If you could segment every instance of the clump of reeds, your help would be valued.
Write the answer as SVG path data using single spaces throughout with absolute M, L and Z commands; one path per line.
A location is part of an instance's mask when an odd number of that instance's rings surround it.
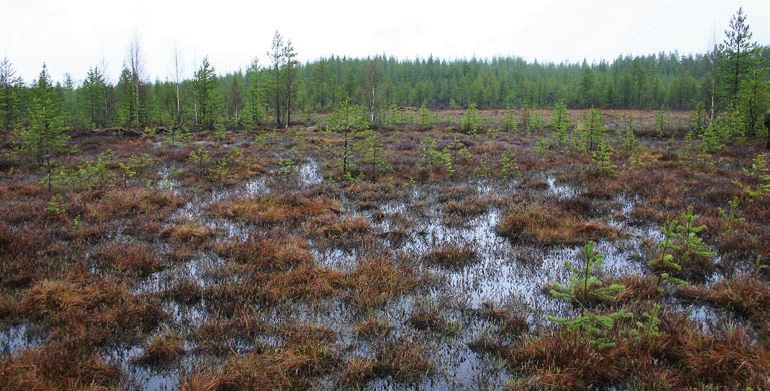
M 767 320 L 770 313 L 770 290 L 764 282 L 751 275 L 743 274 L 731 279 L 722 280 L 708 287 L 704 287 L 689 285 L 678 289 L 677 294 L 682 297 L 693 299 L 700 299 L 741 315 L 753 321 L 760 321 Z
M 191 305 L 200 302 L 203 296 L 203 289 L 197 281 L 192 277 L 189 276 L 176 279 L 171 287 L 160 296 L 171 298 L 181 303 Z
M 370 314 L 370 316 L 360 323 L 354 330 L 356 336 L 359 338 L 371 340 L 381 340 L 389 336 L 393 329 L 393 327 L 389 322 L 381 320 Z
M 348 299 L 354 307 L 360 310 L 369 310 L 385 304 L 395 296 L 402 293 L 412 291 L 429 281 L 428 277 L 417 273 L 414 269 L 407 266 L 396 267 L 387 259 L 374 257 L 363 260 L 354 271 L 348 275 L 348 284 L 351 289 Z
M 106 222 L 116 218 L 149 215 L 163 216 L 184 205 L 185 201 L 183 197 L 170 191 L 160 191 L 142 187 L 132 187 L 128 188 L 112 188 L 95 200 L 83 203 L 83 218 L 92 222 Z
M 102 247 L 98 250 L 95 256 L 99 264 L 103 267 L 123 272 L 129 272 L 144 275 L 157 271 L 163 268 L 162 262 L 149 245 L 138 243 L 113 243 Z
M 383 182 L 375 182 L 359 181 L 348 184 L 345 188 L 345 193 L 358 202 L 368 205 L 374 205 L 389 202 L 403 198 L 404 194 L 403 187 L 398 187 L 393 181 Z
M 275 326 L 269 324 L 255 318 L 253 312 L 249 312 L 248 309 L 242 312 L 234 312 L 230 318 L 213 318 L 206 321 L 193 331 L 194 339 L 198 344 L 198 351 L 217 356 L 226 356 L 238 350 L 238 346 L 247 346 L 261 335 L 267 333 L 271 333 Z
M 321 376 L 332 371 L 340 361 L 337 352 L 332 348 L 335 340 L 334 333 L 327 329 L 314 327 L 302 324 L 290 324 L 282 327 L 278 334 L 284 342 L 280 346 L 264 349 L 255 349 L 247 354 L 235 356 L 226 361 L 222 369 L 221 383 L 229 385 L 228 389 L 237 390 L 272 389 L 300 390 L 310 388 L 317 380 Z
M 469 243 L 457 244 L 459 243 L 448 243 L 443 246 L 428 252 L 428 253 L 423 256 L 423 260 L 430 265 L 435 265 L 451 269 L 461 269 L 464 267 L 469 265 L 478 258 L 478 254 L 473 245 Z
M 261 295 L 263 301 L 270 304 L 274 304 L 286 300 L 294 300 L 303 299 L 316 300 L 334 295 L 338 289 L 346 285 L 345 274 L 338 270 L 324 268 L 320 268 L 315 266 L 306 266 L 283 272 L 275 273 L 269 277 L 263 276 L 266 280 L 262 286 Z
M 197 221 L 189 219 L 183 219 L 183 220 L 176 222 L 161 232 L 160 237 L 169 240 L 172 244 L 183 245 L 188 244 L 197 246 L 199 247 L 210 239 L 214 237 L 215 233 L 213 229 Z
M 173 362 L 186 353 L 181 335 L 176 332 L 171 330 L 165 323 L 161 328 L 160 332 L 152 337 L 144 346 L 144 353 L 134 359 L 134 362 L 146 365 L 165 365 Z
M 252 197 L 215 203 L 209 206 L 208 213 L 215 217 L 222 217 L 236 219 L 263 225 L 287 225 L 301 221 L 309 217 L 330 213 L 335 213 L 339 211 L 339 207 L 335 202 L 325 199 L 309 199 L 293 193 L 285 194 L 270 194 L 262 194 Z
M 122 375 L 117 365 L 105 363 L 95 348 L 95 339 L 92 329 L 83 326 L 69 329 L 65 332 L 57 332 L 43 345 L 24 351 L 17 355 L 3 357 L 0 361 L 0 388 L 9 391 L 79 389 L 109 389 L 118 387 Z
M 73 282 L 65 280 L 41 280 L 29 289 L 24 298 L 21 305 L 21 312 L 25 314 L 41 317 L 48 317 L 65 320 L 78 315 L 80 309 L 85 306 L 88 298 L 92 293 L 88 288 L 80 286 Z
M 313 257 L 310 251 L 310 245 L 306 240 L 292 236 L 280 231 L 272 231 L 265 234 L 252 233 L 245 239 L 236 239 L 226 242 L 219 246 L 218 251 L 221 256 L 259 271 L 286 271 L 296 267 L 309 265 L 313 263 Z
M 44 246 L 44 241 L 42 237 L 29 234 L 25 235 L 16 232 L 7 225 L 0 223 L 0 248 L 4 249 L 0 253 L 0 286 L 12 288 L 19 287 L 25 287 L 32 283 L 40 274 L 39 265 L 39 260 L 35 253 L 37 248 Z
M 514 206 L 505 213 L 496 230 L 500 235 L 516 241 L 541 243 L 546 244 L 576 244 L 603 239 L 611 239 L 619 236 L 618 230 L 600 221 L 589 221 L 564 212 L 552 205 L 542 204 L 532 204 L 525 206 Z
M 191 371 L 182 371 L 177 376 L 177 389 L 181 391 L 215 391 L 220 389 L 223 385 L 223 374 L 221 369 L 203 370 L 205 369 L 197 368 Z
M 303 224 L 303 229 L 308 232 L 311 236 L 318 239 L 324 244 L 329 244 L 346 248 L 352 248 L 364 243 L 371 243 L 374 239 L 369 235 L 373 229 L 365 217 L 361 216 L 354 216 L 342 218 L 342 219 L 335 215 L 328 214 L 314 217 Z
M 454 335 L 459 333 L 459 324 L 456 322 L 449 321 L 443 318 L 437 308 L 433 307 L 426 308 L 420 307 L 407 319 L 407 324 L 419 330 L 434 332 L 443 335 Z
M 405 383 L 414 383 L 436 371 L 430 359 L 430 353 L 428 348 L 425 344 L 418 341 L 410 340 L 405 337 L 399 337 L 385 342 L 377 348 L 375 356 L 377 364 L 374 369 L 374 373 L 379 377 L 391 376 L 392 378 Z

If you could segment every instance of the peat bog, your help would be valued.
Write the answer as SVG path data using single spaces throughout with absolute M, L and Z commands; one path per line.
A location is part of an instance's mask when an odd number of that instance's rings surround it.
M 675 113 L 662 128 L 649 112 L 605 112 L 601 148 L 576 149 L 578 130 L 561 137 L 553 128 L 499 130 L 500 112 L 481 112 L 487 127 L 464 133 L 457 118 L 428 127 L 398 126 L 379 128 L 365 135 L 351 134 L 348 173 L 341 172 L 345 138 L 342 132 L 325 132 L 323 125 L 276 130 L 230 131 L 220 138 L 203 131 L 178 140 L 162 133 L 133 137 L 92 132 L 71 135 L 71 152 L 41 166 L 5 142 L 0 157 L 0 386 L 4 390 L 115 389 L 249 390 L 254 389 L 729 389 L 768 389 L 770 329 L 770 231 L 769 158 L 760 139 L 735 140 L 717 152 L 702 153 L 697 137 L 686 137 L 688 113 Z M 571 119 L 580 124 L 581 113 L 570 111 Z

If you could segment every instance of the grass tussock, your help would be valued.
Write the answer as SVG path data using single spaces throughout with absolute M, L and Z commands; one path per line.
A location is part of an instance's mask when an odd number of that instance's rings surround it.
M 169 289 L 161 293 L 160 297 L 173 299 L 180 303 L 190 305 L 198 303 L 203 297 L 203 289 L 197 281 L 192 277 L 184 277 L 176 280 Z
M 490 201 L 486 199 L 476 196 L 470 196 L 460 201 L 456 201 L 452 200 L 447 202 L 443 207 L 444 214 L 443 219 L 445 223 L 451 226 L 461 226 L 467 223 L 468 220 L 479 216 L 485 213 L 489 210 Z
M 93 222 L 107 222 L 118 217 L 130 217 L 146 215 L 167 215 L 177 208 L 184 206 L 185 202 L 184 198 L 172 192 L 155 190 L 142 187 L 132 188 L 113 188 L 101 193 L 91 200 L 82 200 L 78 202 L 83 206 L 82 215 L 84 219 Z
M 141 275 L 147 275 L 163 268 L 163 264 L 150 246 L 142 243 L 117 243 L 113 244 L 109 244 L 99 249 L 95 256 L 98 262 L 102 267 L 123 272 L 135 273 Z
M 238 347 L 247 346 L 261 335 L 273 332 L 274 326 L 260 320 L 254 319 L 253 314 L 245 310 L 244 312 L 232 314 L 231 318 L 227 318 L 221 319 L 217 318 L 209 320 L 205 322 L 193 331 L 193 338 L 198 344 L 196 351 L 198 352 L 216 356 L 227 356 L 240 349 Z
M 375 205 L 403 198 L 404 194 L 403 187 L 399 187 L 396 183 L 391 181 L 387 182 L 375 182 L 360 181 L 348 184 L 345 188 L 346 194 L 358 202 L 368 205 Z
M 354 216 L 343 218 L 330 214 L 314 217 L 302 225 L 303 230 L 309 233 L 309 235 L 319 240 L 324 244 L 328 243 L 337 246 L 345 248 L 352 248 L 364 243 L 370 243 L 374 240 L 370 235 L 373 229 L 366 218 L 362 216 Z
M 406 323 L 416 329 L 424 331 L 430 331 L 438 334 L 450 336 L 458 334 L 460 332 L 458 323 L 444 319 L 437 308 L 419 308 L 407 319 Z
M 261 225 L 273 226 L 278 225 L 288 225 L 299 222 L 309 217 L 338 212 L 340 207 L 334 202 L 324 199 L 311 199 L 295 194 L 280 195 L 272 194 L 262 194 L 252 197 L 215 203 L 208 208 L 208 213 L 212 216 L 239 220 Z
M 564 244 L 579 244 L 591 241 L 596 241 L 617 238 L 619 234 L 618 230 L 600 221 L 588 221 L 562 211 L 552 205 L 539 204 L 524 206 L 514 206 L 505 213 L 497 228 L 498 234 L 517 242 L 532 242 L 551 245 Z
M 106 363 L 100 356 L 95 348 L 93 335 L 85 327 L 77 327 L 64 332 L 57 333 L 44 345 L 36 347 L 13 356 L 6 356 L 0 359 L 0 388 L 7 391 L 38 390 L 102 389 L 117 388 L 121 377 L 121 372 L 117 366 Z
M 749 328 L 741 326 L 734 330 L 715 336 L 703 335 L 695 326 L 679 315 L 664 310 L 658 313 L 659 321 L 652 327 L 647 326 L 650 318 L 644 314 L 634 320 L 618 321 L 610 328 L 600 329 L 598 336 L 561 326 L 552 329 L 540 336 L 522 343 L 505 344 L 495 338 L 485 337 L 473 342 L 472 349 L 494 354 L 504 359 L 510 370 L 520 375 L 508 384 L 509 389 L 535 390 L 543 388 L 561 390 L 615 387 L 623 384 L 643 389 L 715 389 L 744 390 L 748 387 L 763 389 L 767 386 L 768 360 L 764 346 L 753 343 Z M 600 336 L 612 344 L 595 344 L 593 339 Z
M 359 324 L 354 330 L 356 337 L 369 340 L 381 340 L 389 336 L 394 327 L 388 321 L 381 320 L 370 314 L 370 316 Z
M 92 281 L 80 281 L 74 277 L 57 280 L 42 280 L 33 285 L 22 298 L 19 307 L 20 315 L 30 319 L 43 319 L 50 324 L 65 330 L 85 324 L 98 330 L 109 330 L 110 337 L 120 340 L 129 340 L 135 337 L 138 333 L 147 332 L 160 323 L 167 316 L 160 308 L 160 301 L 151 297 L 138 296 L 131 293 L 127 284 L 119 281 L 104 279 Z M 106 336 L 102 333 L 93 333 L 94 339 Z
M 0 287 L 11 288 L 19 288 L 29 286 L 32 282 L 40 277 L 41 270 L 39 270 L 39 259 L 36 255 L 36 249 L 45 245 L 42 237 L 29 235 L 24 235 L 16 232 L 10 227 L 0 222 L 0 248 L 4 249 L 0 253 Z
M 770 290 L 764 282 L 751 275 L 744 274 L 731 279 L 722 280 L 709 287 L 702 287 L 690 285 L 678 289 L 677 294 L 683 298 L 699 299 L 743 316 L 753 321 L 767 321 L 770 317 Z
M 220 245 L 217 252 L 221 255 L 232 261 L 245 265 L 254 270 L 267 272 L 286 271 L 296 267 L 311 265 L 314 261 L 310 249 L 310 245 L 307 240 L 294 237 L 282 232 L 272 231 L 266 235 L 250 234 L 246 240 L 238 239 L 231 240 Z
M 147 365 L 166 365 L 176 361 L 188 351 L 184 348 L 183 339 L 180 334 L 171 330 L 168 326 L 163 325 L 160 332 L 152 337 L 145 345 L 143 354 L 137 357 L 134 361 L 140 364 Z
M 279 389 L 288 390 L 302 390 L 309 389 L 316 382 L 318 377 L 330 372 L 338 366 L 340 361 L 337 353 L 332 346 L 336 339 L 332 330 L 296 323 L 284 326 L 278 333 L 283 342 L 280 346 L 267 349 L 256 349 L 248 354 L 240 355 L 232 358 L 226 362 L 222 369 L 221 383 L 228 385 L 228 390 Z
M 452 269 L 461 269 L 471 264 L 478 258 L 478 254 L 473 245 L 469 243 L 458 244 L 456 243 L 447 243 L 442 247 L 433 250 L 424 255 L 423 259 L 427 264 Z
M 160 237 L 168 240 L 172 243 L 178 245 L 190 245 L 199 246 L 204 244 L 215 236 L 214 230 L 210 227 L 193 220 L 183 219 L 183 220 L 175 223 L 161 232 Z
M 216 391 L 222 389 L 223 385 L 223 374 L 221 369 L 206 370 L 199 368 L 197 368 L 191 371 L 186 371 L 180 372 L 177 376 L 176 388 L 180 391 Z
M 378 365 L 375 366 L 374 372 L 379 377 L 384 377 L 389 376 L 399 381 L 406 383 L 414 383 L 433 373 L 435 369 L 430 359 L 431 355 L 427 346 L 417 341 L 412 341 L 404 337 L 400 337 L 388 341 L 378 347 L 375 356 Z
M 397 295 L 414 290 L 428 282 L 429 278 L 423 275 L 419 275 L 415 270 L 407 266 L 393 266 L 389 260 L 382 258 L 370 258 L 362 261 L 359 265 L 348 277 L 348 284 L 351 289 L 348 299 L 354 307 L 360 310 L 369 310 L 383 305 Z
M 42 280 L 29 289 L 20 307 L 22 313 L 32 315 L 38 317 L 52 317 L 57 318 L 62 317 L 67 318 L 71 316 L 75 316 L 80 308 L 84 307 L 88 298 L 92 293 L 90 289 L 66 280 Z
M 347 285 L 344 272 L 332 269 L 322 268 L 314 266 L 306 266 L 280 273 L 276 273 L 269 277 L 261 277 L 267 279 L 262 288 L 262 297 L 263 301 L 269 304 L 276 304 L 283 301 L 304 299 L 313 301 L 332 296 L 341 288 Z

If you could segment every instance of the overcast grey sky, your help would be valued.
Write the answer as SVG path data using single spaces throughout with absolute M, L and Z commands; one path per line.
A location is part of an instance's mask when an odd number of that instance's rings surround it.
M 90 68 L 106 62 L 109 79 L 114 82 L 125 58 L 131 41 L 136 37 L 141 44 L 144 65 L 149 80 L 173 78 L 172 58 L 176 47 L 182 56 L 184 77 L 190 77 L 206 54 L 219 74 L 247 68 L 256 56 L 265 64 L 275 30 L 292 40 L 302 62 L 332 55 L 362 57 L 384 54 L 402 59 L 427 58 L 449 59 L 478 57 L 517 56 L 529 61 L 552 62 L 611 61 L 621 55 L 643 55 L 677 51 L 681 54 L 704 53 L 716 41 L 721 41 L 730 19 L 741 5 L 747 15 L 754 41 L 770 46 L 770 1 L 764 0 L 657 0 L 635 1 L 613 0 L 583 1 L 568 0 L 448 1 L 393 0 L 377 2 L 346 0 L 320 0 L 246 1 L 231 0 L 199 1 L 138 0 L 134 1 L 88 0 L 11 0 L 3 8 L 4 17 L 0 27 L 0 57 L 7 56 L 20 76 L 28 82 L 36 78 L 45 62 L 56 82 L 68 71 L 79 82 Z

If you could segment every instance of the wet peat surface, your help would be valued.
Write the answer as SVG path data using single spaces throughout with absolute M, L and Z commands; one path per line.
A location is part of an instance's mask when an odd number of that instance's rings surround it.
M 34 256 L 61 260 L 71 266 L 32 273 L 29 281 L 2 284 L 0 344 L 7 384 L 15 384 L 13 365 L 31 365 L 90 318 L 107 316 L 87 297 L 106 289 L 91 280 L 120 285 L 122 297 L 103 306 L 120 306 L 131 300 L 156 305 L 159 316 L 111 331 L 120 321 L 103 322 L 105 336 L 91 343 L 89 359 L 118 373 L 111 377 L 93 375 L 92 381 L 123 389 L 179 389 L 207 384 L 213 389 L 279 388 L 308 389 L 500 389 L 549 383 L 529 383 L 535 367 L 516 364 L 511 352 L 565 330 L 555 318 L 576 319 L 584 310 L 550 293 L 556 283 L 565 287 L 585 264 L 582 252 L 589 241 L 605 259 L 595 274 L 604 283 L 661 278 L 647 263 L 660 255 L 666 221 L 679 217 L 689 203 L 698 205 L 699 222 L 710 226 L 710 263 L 721 265 L 690 284 L 703 290 L 753 272 L 748 255 L 732 256 L 718 239 L 726 224 L 717 212 L 716 201 L 741 192 L 732 188 L 699 196 L 697 187 L 725 182 L 700 177 L 730 177 L 732 167 L 747 167 L 748 163 L 728 154 L 703 168 L 695 157 L 669 157 L 672 141 L 646 140 L 636 153 L 615 148 L 616 175 L 592 172 L 590 153 L 535 152 L 534 137 L 525 134 L 467 135 L 458 133 L 409 131 L 378 134 L 391 167 L 384 167 L 363 149 L 356 157 L 358 166 L 347 178 L 340 173 L 340 135 L 296 130 L 258 134 L 232 133 L 226 142 L 200 142 L 173 146 L 159 142 L 118 148 L 118 160 L 144 152 L 150 155 L 145 173 L 133 175 L 122 184 L 117 163 L 106 171 L 118 179 L 99 190 L 83 189 L 91 199 L 63 192 L 61 219 L 46 189 L 31 189 L 48 209 L 30 223 L 19 217 L 4 224 L 4 240 L 11 241 L 40 224 L 66 248 L 37 251 Z M 656 293 L 622 302 L 642 325 L 653 303 L 663 307 L 660 317 L 680 320 L 704 339 L 718 339 L 745 328 L 747 350 L 765 346 L 768 316 L 763 312 L 752 318 L 693 294 L 678 294 L 675 284 L 667 284 Z M 18 174 L 4 178 L 4 210 L 17 206 L 12 199 L 38 185 Z M 137 212 L 93 210 L 81 204 L 109 199 L 111 195 L 138 200 L 126 206 Z M 454 167 L 431 162 L 424 139 L 438 140 L 434 151 L 446 153 Z M 625 389 L 648 382 L 600 378 L 597 388 Z M 159 265 L 121 264 L 139 249 Z M 500 160 L 507 149 L 514 152 L 515 174 Z M 87 371 L 64 387 L 89 384 Z M 744 251 L 762 265 L 769 262 L 752 248 Z M 129 248 L 117 258 L 108 257 L 110 248 Z M 767 275 L 757 272 L 759 284 L 767 290 Z M 597 313 L 621 307 L 589 307 Z M 67 252 L 68 245 L 81 252 L 79 257 Z M 753 240 L 766 238 L 767 226 Z M 40 381 L 56 389 L 56 381 Z M 751 374 L 738 381 L 751 383 Z M 156 199 L 150 207 L 141 202 Z

